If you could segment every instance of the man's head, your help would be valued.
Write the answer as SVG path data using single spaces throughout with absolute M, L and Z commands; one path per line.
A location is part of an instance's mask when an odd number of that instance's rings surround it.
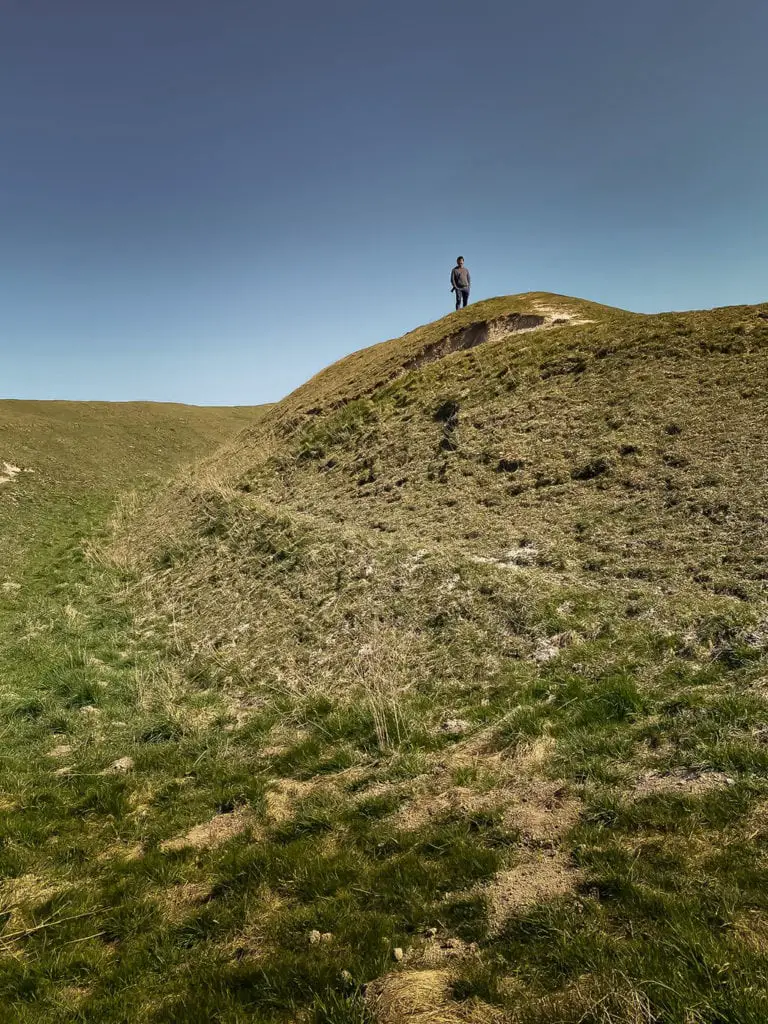
M 457 265 L 458 267 L 462 267 L 464 263 L 464 258 L 462 257 L 458 257 L 457 260 Z

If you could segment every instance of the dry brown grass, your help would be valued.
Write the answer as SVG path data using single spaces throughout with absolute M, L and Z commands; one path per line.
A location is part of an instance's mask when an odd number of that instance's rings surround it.
M 416 829 L 435 819 L 452 812 L 473 813 L 495 809 L 502 811 L 505 825 L 519 831 L 526 842 L 556 844 L 578 820 L 580 803 L 571 787 L 560 781 L 547 778 L 543 773 L 555 747 L 553 738 L 545 736 L 523 745 L 511 756 L 493 748 L 494 730 L 482 730 L 456 744 L 440 756 L 432 771 L 426 772 L 415 781 L 410 798 L 392 818 L 397 827 Z M 482 771 L 487 784 L 481 789 L 474 785 L 460 786 L 452 782 L 456 768 L 476 768 Z
M 298 802 L 306 797 L 318 788 L 317 783 L 290 779 L 277 779 L 270 787 L 265 794 L 266 812 L 268 819 L 275 824 L 283 822 L 292 817 Z
M 181 883 L 168 887 L 158 894 L 155 899 L 165 920 L 172 924 L 178 924 L 187 918 L 210 897 L 212 889 L 210 883 L 198 881 Z
M 477 948 L 455 938 L 433 937 L 409 950 L 404 960 L 404 968 L 381 977 L 366 987 L 366 1001 L 377 1024 L 394 1024 L 401 1021 L 412 1021 L 418 1024 L 476 1024 L 483 1022 L 498 1024 L 511 1018 L 498 1008 L 476 998 L 458 1002 L 453 993 L 453 984 L 467 964 L 477 961 Z
M 759 910 L 752 910 L 739 915 L 734 922 L 733 927 L 734 942 L 743 943 L 756 953 L 764 955 L 768 954 L 768 914 Z
M 15 932 L 35 923 L 34 914 L 36 909 L 67 889 L 72 884 L 64 880 L 27 874 L 12 878 L 8 878 L 0 882 L 0 912 L 5 918 L 4 932 Z M 0 941 L 2 941 L 2 932 L 0 932 Z
M 68 744 L 58 744 L 48 752 L 48 756 L 52 758 L 57 759 L 69 756 L 72 753 L 73 749 L 72 745 Z
M 110 845 L 106 848 L 98 855 L 98 859 L 102 862 L 112 860 L 127 862 L 131 862 L 139 860 L 144 856 L 144 848 L 142 844 L 138 843 L 130 844 L 119 842 Z
M 476 999 L 465 1002 L 458 1002 L 451 997 L 451 973 L 445 970 L 427 969 L 416 971 L 407 971 L 391 974 L 371 984 L 368 988 L 366 997 L 377 1024 L 404 1024 L 409 1021 L 415 1024 L 501 1024 L 510 1018 L 498 1009 Z
M 175 851 L 187 848 L 202 849 L 213 848 L 226 842 L 233 837 L 254 828 L 254 817 L 248 808 L 240 808 L 230 813 L 216 815 L 208 821 L 195 826 L 184 835 L 168 839 L 160 844 L 160 849 L 164 851 Z
M 323 370 L 280 403 L 280 410 L 276 422 L 280 425 L 290 421 L 296 415 L 309 410 L 326 410 L 336 403 L 348 401 L 370 392 L 401 375 L 407 363 L 418 363 L 422 356 L 450 336 L 477 324 L 495 324 L 512 316 L 542 315 L 553 320 L 568 317 L 580 320 L 590 315 L 598 315 L 607 307 L 567 297 L 530 293 L 526 295 L 503 297 L 479 303 L 394 339 L 351 354 Z M 492 330 L 488 339 L 491 343 L 508 339 L 517 332 L 511 323 L 508 330 Z M 446 355 L 455 350 L 446 349 Z
M 653 1012 L 646 996 L 634 989 L 621 977 L 613 979 L 610 987 L 587 974 L 551 995 L 523 1000 L 520 1012 L 513 1013 L 510 1024 L 553 1024 L 588 1021 L 592 1024 L 658 1024 L 658 1019 Z M 695 1017 L 691 1017 L 690 1024 L 698 1024 Z

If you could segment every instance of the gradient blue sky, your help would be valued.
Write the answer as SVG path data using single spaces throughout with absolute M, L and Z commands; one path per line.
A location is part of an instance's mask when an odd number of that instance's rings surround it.
M 473 272 L 473 299 L 534 289 L 561 292 L 643 311 L 755 302 L 768 298 L 768 133 L 766 129 L 768 6 L 764 0 L 579 0 L 388 0 L 259 0 L 0 0 L 0 397 L 175 400 L 207 404 L 248 404 L 277 399 L 335 358 L 449 312 L 449 271 L 460 252 Z

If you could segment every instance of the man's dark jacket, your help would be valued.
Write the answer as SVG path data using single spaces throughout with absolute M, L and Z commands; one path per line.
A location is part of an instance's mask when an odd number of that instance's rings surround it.
M 465 266 L 460 267 L 456 265 L 451 272 L 451 286 L 457 290 L 469 290 L 471 285 L 471 279 L 469 269 Z

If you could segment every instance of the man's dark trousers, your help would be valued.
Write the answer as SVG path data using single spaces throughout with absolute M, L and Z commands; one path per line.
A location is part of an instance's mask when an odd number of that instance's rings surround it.
M 457 310 L 463 307 L 466 307 L 468 303 L 470 290 L 469 288 L 455 288 L 456 300 L 456 308 Z

